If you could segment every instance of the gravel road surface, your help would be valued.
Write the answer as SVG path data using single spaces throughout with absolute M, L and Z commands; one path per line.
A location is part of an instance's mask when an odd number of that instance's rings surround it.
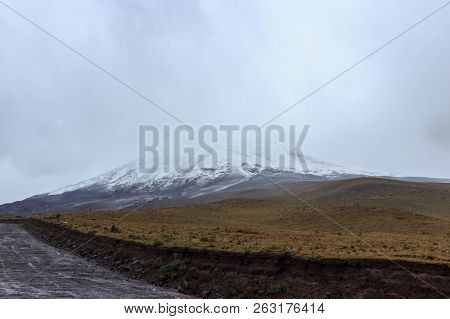
M 179 298 L 188 297 L 174 291 L 154 286 L 139 280 L 134 280 L 100 267 L 81 258 L 38 241 L 19 225 L 15 224 L 0 224 L 0 298 Z

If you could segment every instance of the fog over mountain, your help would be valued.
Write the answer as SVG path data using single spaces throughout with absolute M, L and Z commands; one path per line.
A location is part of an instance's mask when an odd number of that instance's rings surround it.
M 5 0 L 4 2 L 140 92 L 189 125 L 216 124 L 263 124 L 339 73 L 437 8 L 445 2 L 432 0 L 368 1 L 219 1 L 55 0 Z M 93 177 L 137 158 L 137 131 L 140 124 L 180 124 L 0 4 L 0 204 L 47 192 Z M 306 154 L 331 162 L 402 175 L 450 178 L 450 69 L 448 32 L 450 28 L 450 6 L 448 6 L 273 122 L 285 126 L 310 124 L 311 128 L 303 148 Z

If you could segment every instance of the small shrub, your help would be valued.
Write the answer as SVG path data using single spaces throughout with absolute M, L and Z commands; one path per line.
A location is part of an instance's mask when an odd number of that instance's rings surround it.
M 160 257 L 156 257 L 158 258 L 150 259 L 146 260 L 143 265 L 148 268 L 155 269 L 159 269 L 164 266 L 165 263 L 164 262 Z
M 281 254 L 286 257 L 293 257 L 295 255 L 293 251 L 289 248 L 285 246 L 284 246 L 281 251 Z
M 289 284 L 286 282 L 282 282 L 275 284 L 269 287 L 269 293 L 288 293 L 289 291 Z
M 175 279 L 180 277 L 181 276 L 188 270 L 189 266 L 189 262 L 184 260 L 176 260 L 166 264 L 160 268 L 161 274 L 165 277 L 171 279 Z

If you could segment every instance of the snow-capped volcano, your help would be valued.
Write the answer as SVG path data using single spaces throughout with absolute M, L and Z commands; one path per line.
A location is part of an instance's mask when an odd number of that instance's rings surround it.
M 361 176 L 381 176 L 385 174 L 344 167 L 307 157 L 308 168 L 304 170 L 292 168 L 287 169 L 277 166 L 264 166 L 260 164 L 243 162 L 239 164 L 220 162 L 213 165 L 197 163 L 189 167 L 177 169 L 164 167 L 153 172 L 146 172 L 139 168 L 139 163 L 135 161 L 131 162 L 93 178 L 52 191 L 47 195 L 57 195 L 72 191 L 93 187 L 100 187 L 110 192 L 122 189 L 132 189 L 136 192 L 141 191 L 150 192 L 156 189 L 160 191 L 195 183 L 196 190 L 199 191 L 222 179 L 227 178 L 229 183 L 225 183 L 215 190 L 217 191 L 233 185 L 242 181 L 248 181 L 253 177 L 261 175 L 280 176 L 296 176 L 301 180 L 309 179 L 316 180 L 330 180 Z
M 49 211 L 94 210 L 108 209 L 115 210 L 151 204 L 170 204 L 185 203 L 196 200 L 227 197 L 245 190 L 253 190 L 274 186 L 268 180 L 284 183 L 297 183 L 307 181 L 318 181 L 342 179 L 365 176 L 388 176 L 383 174 L 342 167 L 306 157 L 308 165 L 307 169 L 286 168 L 272 163 L 263 165 L 255 161 L 249 161 L 243 162 L 235 157 L 230 161 L 225 160 L 215 163 L 199 162 L 185 168 L 177 169 L 166 167 L 150 172 L 146 172 L 139 168 L 137 161 L 126 164 L 96 177 L 18 202 L 0 206 L 0 213 L 24 214 Z

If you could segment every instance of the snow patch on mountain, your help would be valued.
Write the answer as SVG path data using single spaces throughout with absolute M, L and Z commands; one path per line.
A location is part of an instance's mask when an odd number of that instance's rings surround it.
M 242 162 L 242 157 L 235 156 L 231 162 L 224 161 L 213 163 L 211 159 L 206 157 L 203 161 L 184 169 L 175 169 L 173 165 L 149 173 L 143 172 L 139 169 L 137 161 L 131 162 L 93 178 L 52 191 L 47 195 L 55 195 L 96 186 L 100 187 L 107 191 L 111 192 L 123 189 L 136 191 L 145 191 L 149 192 L 153 189 L 163 190 L 192 184 L 191 188 L 198 188 L 193 196 L 200 196 L 206 193 L 217 192 L 247 180 L 256 175 L 271 175 L 298 174 L 303 176 L 319 177 L 330 180 L 344 178 L 350 176 L 392 176 L 394 175 L 346 167 L 329 163 L 310 157 L 305 157 L 308 166 L 307 170 L 295 168 L 285 168 L 275 164 L 267 165 L 260 165 L 261 161 L 257 161 L 251 157 L 248 161 Z M 214 186 L 213 181 L 228 179 Z

